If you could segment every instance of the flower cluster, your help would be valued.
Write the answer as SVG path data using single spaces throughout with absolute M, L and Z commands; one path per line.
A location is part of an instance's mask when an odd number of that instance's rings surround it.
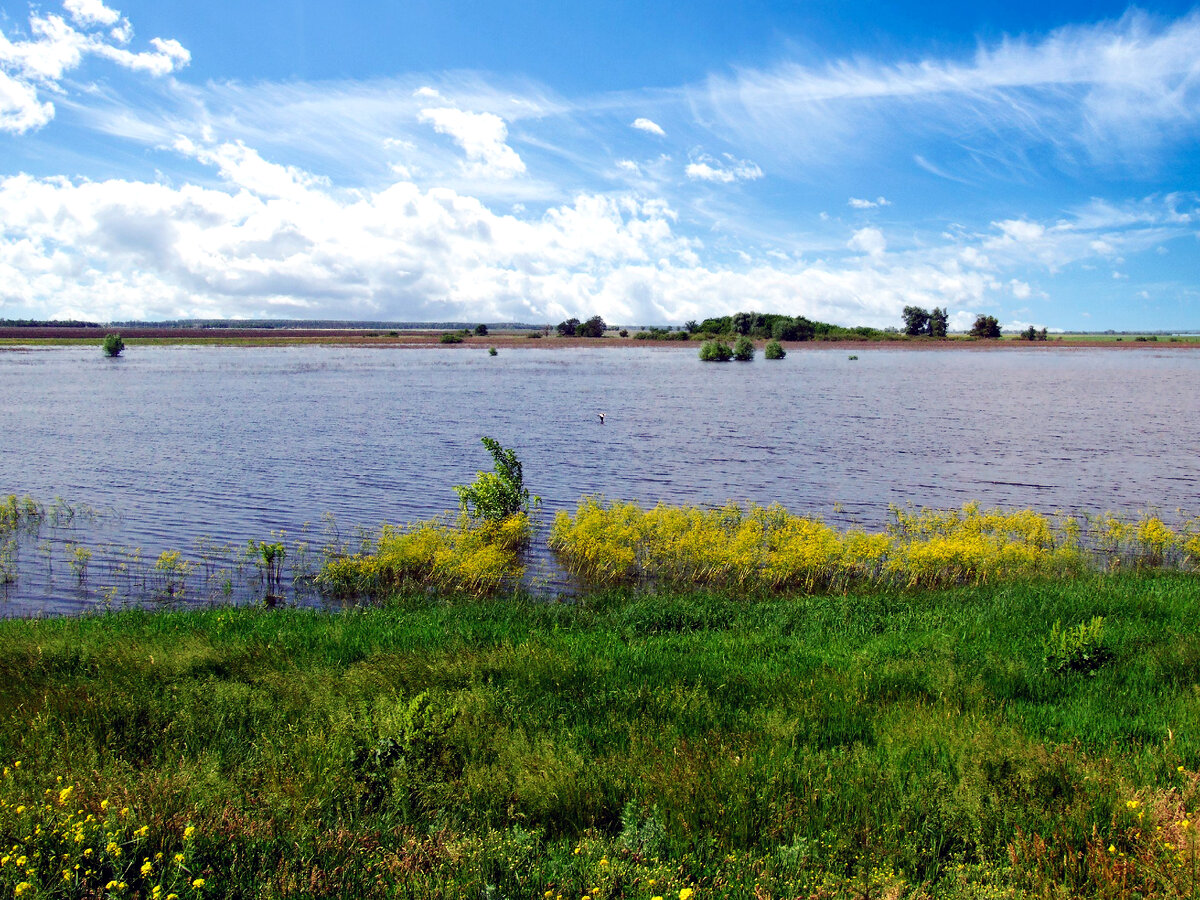
M 10 888 L 14 897 L 146 897 L 152 900 L 176 900 L 200 896 L 205 879 L 193 876 L 192 852 L 196 830 L 191 825 L 174 838 L 179 848 L 169 854 L 161 849 L 172 836 L 151 833 L 150 825 L 140 823 L 129 807 L 121 807 L 107 799 L 80 798 L 80 788 L 57 777 L 53 786 L 27 797 L 34 783 L 17 760 L 4 768 L 0 780 L 0 831 L 6 845 L 0 848 L 0 888 Z

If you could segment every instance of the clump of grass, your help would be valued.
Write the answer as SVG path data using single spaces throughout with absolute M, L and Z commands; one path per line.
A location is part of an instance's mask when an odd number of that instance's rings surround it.
M 334 597 L 384 599 L 396 593 L 426 588 L 479 595 L 490 594 L 519 580 L 523 570 L 521 551 L 527 545 L 531 529 L 528 514 L 518 513 L 497 521 L 485 520 L 473 522 L 465 516 L 454 522 L 435 520 L 400 528 L 384 525 L 373 552 L 351 554 L 328 559 L 316 575 L 316 584 L 325 593 Z

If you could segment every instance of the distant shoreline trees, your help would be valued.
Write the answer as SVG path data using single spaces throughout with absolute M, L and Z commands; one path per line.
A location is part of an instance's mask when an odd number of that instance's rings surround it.
M 935 307 L 930 312 L 923 308 L 914 306 L 906 306 L 902 313 L 905 324 L 905 334 L 911 336 L 918 336 L 925 335 L 935 338 L 943 338 L 947 337 L 948 321 L 948 309 Z

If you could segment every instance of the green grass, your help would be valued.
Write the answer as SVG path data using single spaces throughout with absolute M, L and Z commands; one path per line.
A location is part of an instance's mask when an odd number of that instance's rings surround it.
M 679 897 L 825 896 L 1190 896 L 1196 893 L 1192 831 L 1180 824 L 1200 800 L 1200 637 L 1194 627 L 1200 588 L 1194 575 L 1130 573 L 1069 581 L 795 598 L 613 592 L 565 606 L 512 597 L 482 601 L 414 599 L 350 613 L 222 608 L 190 612 L 121 612 L 74 619 L 0 621 L 0 852 L 0 884 L 25 896 L 151 896 L 156 883 L 180 896 L 279 897 Z M 1044 644 L 1056 620 L 1069 627 L 1102 616 L 1110 661 L 1091 674 L 1046 672 Z

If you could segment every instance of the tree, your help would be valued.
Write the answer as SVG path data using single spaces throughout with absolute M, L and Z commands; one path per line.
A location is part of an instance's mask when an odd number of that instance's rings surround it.
M 580 324 L 580 320 L 576 318 L 569 318 L 557 326 L 557 331 L 560 336 L 567 337 L 572 337 L 576 335 L 576 330 Z
M 1021 332 L 1020 337 L 1023 340 L 1034 342 L 1037 338 L 1037 332 L 1033 325 L 1029 325 L 1028 328 Z
M 489 333 L 486 324 L 477 324 L 474 329 L 474 334 L 478 336 L 485 336 Z
M 772 340 L 766 343 L 764 350 L 764 357 L 769 360 L 776 360 L 785 358 L 786 352 L 778 341 Z
M 929 333 L 932 338 L 944 338 L 947 336 L 948 324 L 948 310 L 945 308 L 940 308 L 934 307 L 929 316 Z
M 111 358 L 119 357 L 125 347 L 123 340 L 119 334 L 111 333 L 105 336 L 102 344 L 102 348 L 105 355 Z
M 755 354 L 755 347 L 753 341 L 744 335 L 738 339 L 735 345 L 734 352 L 734 359 L 738 361 L 752 361 Z
M 750 313 L 740 312 L 732 316 L 731 322 L 733 331 L 741 335 L 745 335 L 749 333 L 753 324 L 754 317 Z
M 915 336 L 929 333 L 931 314 L 923 308 L 912 306 L 905 306 L 902 315 L 905 322 L 905 334 Z
M 1001 330 L 998 320 L 993 316 L 982 315 L 978 315 L 969 333 L 974 337 L 993 339 L 1001 338 Z
M 684 328 L 687 332 L 691 333 L 695 332 L 699 330 L 699 323 L 693 319 L 688 321 L 684 324 Z
M 589 318 L 586 322 L 578 324 L 575 330 L 575 336 L 582 337 L 599 338 L 603 336 L 607 326 L 602 318 L 598 315 Z

